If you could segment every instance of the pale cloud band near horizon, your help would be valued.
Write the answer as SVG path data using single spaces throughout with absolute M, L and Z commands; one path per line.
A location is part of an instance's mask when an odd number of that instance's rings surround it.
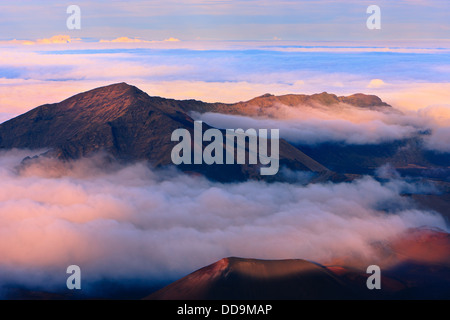
M 347 143 L 376 143 L 408 137 L 418 130 L 434 129 L 436 133 L 427 145 L 434 150 L 449 150 L 445 136 L 450 120 L 450 84 L 447 80 L 449 53 L 442 49 L 425 48 L 404 46 L 402 50 L 389 52 L 367 47 L 361 52 L 361 46 L 311 44 L 307 46 L 290 43 L 282 44 L 265 42 L 254 44 L 214 43 L 215 47 L 210 43 L 175 41 L 146 42 L 134 41 L 99 42 L 87 44 L 82 42 L 60 42 L 65 37 L 55 37 L 56 43 L 41 40 L 31 45 L 17 44 L 2 44 L 5 49 L 0 53 L 2 76 L 0 80 L 0 121 L 4 121 L 45 103 L 59 102 L 75 94 L 112 83 L 127 82 L 138 87 L 153 96 L 180 99 L 195 99 L 210 102 L 234 102 L 248 100 L 266 93 L 278 94 L 313 94 L 325 91 L 341 95 L 350 95 L 356 93 L 376 94 L 395 108 L 405 112 L 404 118 L 371 114 L 359 114 L 351 119 L 332 113 L 328 114 L 334 122 L 315 115 L 312 120 L 304 121 L 307 115 L 303 108 L 301 114 L 285 121 L 303 120 L 295 124 L 280 122 L 278 126 L 285 127 L 287 133 L 307 137 L 313 131 L 317 139 L 308 142 L 318 143 L 337 139 Z M 301 48 L 312 50 L 299 51 L 278 50 L 280 49 Z M 319 134 L 314 127 L 322 127 Z M 321 48 L 323 52 L 316 52 L 315 48 Z M 344 48 L 348 51 L 335 51 Z
M 103 39 L 112 40 L 122 36 L 152 40 L 162 40 L 172 37 L 183 40 L 263 40 L 276 39 L 306 41 L 333 41 L 423 39 L 449 39 L 450 23 L 448 19 L 449 2 L 445 0 L 422 1 L 418 0 L 406 0 L 394 1 L 380 0 L 376 2 L 382 11 L 382 28 L 376 32 L 366 29 L 367 7 L 375 3 L 369 1 L 344 0 L 339 2 L 326 0 L 312 1 L 285 0 L 281 1 L 232 0 L 218 1 L 205 0 L 137 1 L 92 1 L 80 0 L 75 2 L 82 10 L 82 26 L 80 30 L 71 30 L 71 36 L 75 38 Z M 66 32 L 67 4 L 55 0 L 41 1 L 22 0 L 14 3 L 4 1 L 0 5 L 0 40 L 27 39 L 40 39 Z

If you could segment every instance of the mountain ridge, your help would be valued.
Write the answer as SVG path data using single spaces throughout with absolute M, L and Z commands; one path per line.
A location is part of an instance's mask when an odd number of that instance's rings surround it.
M 136 161 L 147 160 L 155 167 L 172 165 L 171 151 L 176 143 L 170 140 L 173 130 L 184 128 L 193 133 L 194 121 L 188 114 L 187 109 L 193 109 L 189 106 L 204 107 L 207 103 L 187 100 L 181 101 L 150 96 L 136 87 L 123 83 L 118 83 L 80 93 L 58 103 L 43 105 L 0 125 L 0 149 L 48 149 L 47 155 L 68 161 L 85 157 L 97 152 L 105 151 L 114 157 L 126 161 Z M 201 173 L 220 181 L 232 181 L 233 177 L 239 180 L 245 180 L 249 178 L 260 179 L 258 165 L 236 165 L 223 166 L 217 165 L 182 165 L 178 167 L 184 171 Z M 335 176 L 331 171 L 293 146 L 281 139 L 280 144 L 280 164 L 292 169 L 316 172 L 321 180 Z M 205 123 L 204 130 L 211 128 Z
M 277 96 L 266 94 L 247 101 L 233 104 L 215 103 L 208 103 L 196 100 L 177 100 L 151 96 L 134 86 L 122 82 L 79 93 L 58 103 L 42 105 L 0 125 L 0 149 L 48 149 L 47 155 L 68 161 L 88 156 L 97 152 L 105 151 L 117 159 L 125 161 L 148 161 L 155 167 L 171 165 L 171 150 L 175 144 L 170 138 L 173 131 L 179 128 L 187 128 L 192 136 L 194 119 L 191 112 L 219 112 L 240 115 L 246 114 L 257 115 L 264 111 L 264 107 L 280 101 L 294 107 L 299 101 L 322 102 L 331 106 L 349 103 L 364 108 L 379 108 L 391 112 L 395 110 L 376 96 L 359 94 L 344 97 L 324 92 L 313 95 L 291 95 Z M 431 154 L 421 148 L 420 136 L 404 141 L 396 141 L 387 145 L 361 146 L 325 144 L 319 146 L 297 145 L 280 140 L 280 165 L 291 169 L 312 172 L 316 175 L 317 181 L 341 181 L 352 179 L 352 175 L 373 174 L 373 170 L 391 161 L 395 168 L 407 168 L 408 172 L 416 170 L 418 175 L 423 171 L 409 168 L 434 167 L 434 158 L 442 162 L 445 156 Z M 226 165 L 227 169 L 218 166 L 180 165 L 180 169 L 186 172 L 198 172 L 221 181 L 230 181 L 232 176 L 238 180 L 261 179 L 256 165 Z M 211 127 L 204 123 L 205 130 Z

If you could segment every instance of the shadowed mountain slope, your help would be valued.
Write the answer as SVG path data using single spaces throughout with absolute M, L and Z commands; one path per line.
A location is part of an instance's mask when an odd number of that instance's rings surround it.
M 66 160 L 76 159 L 88 156 L 96 152 L 105 151 L 118 159 L 129 161 L 148 160 L 154 167 L 172 165 L 171 154 L 172 149 L 178 142 L 171 142 L 172 131 L 179 128 L 186 128 L 193 137 L 194 120 L 184 111 L 190 108 L 209 105 L 202 102 L 188 100 L 180 101 L 150 96 L 137 88 L 124 83 L 119 83 L 78 94 L 59 103 L 43 105 L 0 125 L 0 149 L 48 149 L 47 155 Z M 198 172 L 220 181 L 244 180 L 250 178 L 260 179 L 259 169 L 260 165 L 183 165 L 179 167 L 185 171 Z M 285 166 L 291 169 L 315 172 L 318 179 L 323 180 L 333 177 L 333 173 L 284 140 L 280 140 L 280 166 Z M 210 128 L 206 123 L 202 130 Z M 270 180 L 278 177 L 266 177 Z
M 124 83 L 119 83 L 78 94 L 59 103 L 43 105 L 0 125 L 0 149 L 48 149 L 47 155 L 66 160 L 89 156 L 96 152 L 105 151 L 117 159 L 128 161 L 148 161 L 155 167 L 172 165 L 171 150 L 178 143 L 170 141 L 173 130 L 180 128 L 188 129 L 193 136 L 194 122 L 190 112 L 218 112 L 253 116 L 263 114 L 265 109 L 277 103 L 299 108 L 303 105 L 337 107 L 343 104 L 353 107 L 362 108 L 380 109 L 391 112 L 396 111 L 377 96 L 357 94 L 346 97 L 325 93 L 310 95 L 293 95 L 275 96 L 267 94 L 248 101 L 234 104 L 209 103 L 193 100 L 176 100 L 150 96 L 137 88 Z M 406 140 L 401 140 L 378 145 L 363 145 L 359 146 L 328 143 L 317 145 L 292 145 L 284 140 L 280 139 L 280 167 L 316 173 L 313 181 L 344 181 L 346 174 L 372 174 L 374 169 L 384 164 L 389 163 L 398 169 L 427 176 L 435 171 L 423 173 L 423 169 L 438 167 L 448 171 L 450 167 L 447 155 L 433 155 L 423 150 L 419 136 Z M 180 165 L 179 168 L 188 172 L 197 172 L 220 181 L 240 181 L 248 179 L 284 180 L 281 175 L 261 177 L 259 170 L 261 165 L 239 165 Z M 210 128 L 206 123 L 203 130 Z
M 367 95 L 360 93 L 348 96 L 338 96 L 323 91 L 322 93 L 309 95 L 299 94 L 290 94 L 277 96 L 270 94 L 266 94 L 252 99 L 248 101 L 231 104 L 217 103 L 208 104 L 194 103 L 199 101 L 192 100 L 188 100 L 181 106 L 187 111 L 194 111 L 202 113 L 207 112 L 213 112 L 229 114 L 252 116 L 260 116 L 269 115 L 268 109 L 278 105 L 282 105 L 290 107 L 299 108 L 306 106 L 311 107 L 336 107 L 346 105 L 360 108 L 393 112 L 398 112 L 388 104 L 384 102 L 378 97 L 374 95 Z
M 374 244 L 378 254 L 365 259 L 350 257 L 342 257 L 324 266 L 298 259 L 284 260 L 264 260 L 237 258 L 226 258 L 192 273 L 150 295 L 145 299 L 160 300 L 220 300 L 239 299 L 245 300 L 278 299 L 392 299 L 450 299 L 450 262 L 448 253 L 450 252 L 450 235 L 443 230 L 424 228 L 409 229 L 410 230 L 390 241 Z M 365 284 L 370 274 L 366 274 L 366 267 L 373 264 L 379 265 L 381 269 L 381 290 L 369 290 Z
M 304 299 L 333 298 L 339 297 L 346 298 L 356 297 L 356 293 L 331 272 L 325 268 L 304 260 L 260 260 L 229 257 L 203 268 L 183 278 L 147 297 L 147 299 L 164 300 L 174 300 L 231 299 L 243 300 L 260 299 Z

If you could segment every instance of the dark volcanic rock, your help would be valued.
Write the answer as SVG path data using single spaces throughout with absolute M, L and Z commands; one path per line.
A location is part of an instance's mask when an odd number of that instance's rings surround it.
M 307 299 L 450 299 L 450 235 L 443 230 L 426 228 L 411 229 L 391 240 L 373 245 L 378 254 L 368 257 L 368 261 L 359 258 L 355 260 L 351 256 L 338 258 L 334 263 L 325 266 L 299 259 L 279 260 L 265 260 L 238 258 L 226 258 L 196 271 L 147 296 L 146 299 L 157 300 L 240 300 L 284 299 L 288 300 Z M 381 290 L 368 290 L 366 282 L 370 274 L 366 273 L 366 267 L 374 262 L 381 267 Z
M 171 165 L 171 150 L 178 143 L 170 141 L 173 130 L 180 128 L 188 129 L 193 136 L 194 121 L 187 113 L 188 111 L 205 109 L 209 106 L 212 110 L 219 104 L 209 104 L 193 100 L 180 101 L 150 96 L 137 88 L 124 83 L 120 83 L 81 93 L 59 103 L 43 105 L 0 125 L 0 149 L 48 149 L 48 155 L 65 160 L 70 160 L 88 156 L 100 151 L 105 151 L 118 159 L 129 161 L 147 160 L 155 167 Z M 239 165 L 180 165 L 181 170 L 201 173 L 221 181 L 244 180 L 250 178 L 260 179 L 259 165 Z M 326 168 L 283 140 L 280 140 L 280 166 L 286 166 L 292 169 L 316 172 L 319 179 L 337 178 Z M 277 180 L 279 176 L 273 177 L 267 176 L 267 180 Z M 209 128 L 206 124 L 202 127 L 205 130 Z
M 186 105 L 185 110 L 201 112 L 215 112 L 242 115 L 251 116 L 270 116 L 270 111 L 267 113 L 267 108 L 275 107 L 279 105 L 283 105 L 296 108 L 300 108 L 304 106 L 313 107 L 333 107 L 347 105 L 354 107 L 377 110 L 387 111 L 397 113 L 399 112 L 383 101 L 378 97 L 374 95 L 367 95 L 359 93 L 349 96 L 341 96 L 339 97 L 334 94 L 323 92 L 324 93 L 310 95 L 298 94 L 290 94 L 278 96 L 267 94 L 257 97 L 248 101 L 231 104 L 223 104 L 219 103 L 211 104 L 198 105 L 194 107 Z
M 203 268 L 177 281 L 145 298 L 155 300 L 258 300 L 302 299 L 335 299 L 356 298 L 357 294 L 334 274 L 323 267 L 304 260 L 265 260 L 247 259 L 231 257 L 223 259 L 213 264 Z

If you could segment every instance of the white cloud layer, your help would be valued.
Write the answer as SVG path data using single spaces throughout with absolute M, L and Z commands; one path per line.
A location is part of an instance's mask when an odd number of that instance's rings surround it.
M 152 171 L 144 164 L 112 169 L 99 169 L 101 162 L 98 158 L 82 160 L 70 165 L 53 162 L 34 165 L 18 172 L 15 167 L 28 152 L 13 151 L 0 154 L 0 269 L 2 274 L 0 285 L 8 283 L 40 286 L 45 289 L 65 287 L 65 269 L 74 263 L 82 268 L 84 284 L 104 278 L 117 280 L 136 279 L 156 280 L 173 279 L 227 256 L 235 256 L 272 259 L 300 258 L 323 262 L 336 257 L 354 255 L 378 262 L 370 243 L 384 241 L 412 227 L 429 226 L 448 230 L 443 217 L 417 208 L 400 194 L 404 192 L 433 192 L 432 188 L 394 180 L 383 184 L 367 177 L 350 183 L 302 185 L 257 182 L 253 181 L 226 185 L 207 181 L 203 178 L 181 175 L 173 171 Z
M 357 108 L 346 105 L 318 106 L 313 107 L 305 105 L 295 106 L 288 106 L 280 104 L 275 104 L 272 106 L 257 110 L 261 115 L 257 117 L 251 117 L 207 112 L 203 114 L 191 113 L 194 119 L 203 121 L 214 127 L 225 129 L 234 129 L 241 128 L 245 130 L 252 128 L 279 129 L 281 137 L 294 144 L 313 145 L 329 142 L 341 143 L 354 145 L 377 144 L 395 141 L 413 137 L 425 132 L 429 132 L 423 138 L 425 148 L 440 152 L 450 152 L 450 144 L 448 131 L 450 127 L 450 105 L 431 106 L 414 111 L 409 110 L 401 113 L 395 110 L 375 110 L 364 108 Z M 253 108 L 250 104 L 247 108 Z

